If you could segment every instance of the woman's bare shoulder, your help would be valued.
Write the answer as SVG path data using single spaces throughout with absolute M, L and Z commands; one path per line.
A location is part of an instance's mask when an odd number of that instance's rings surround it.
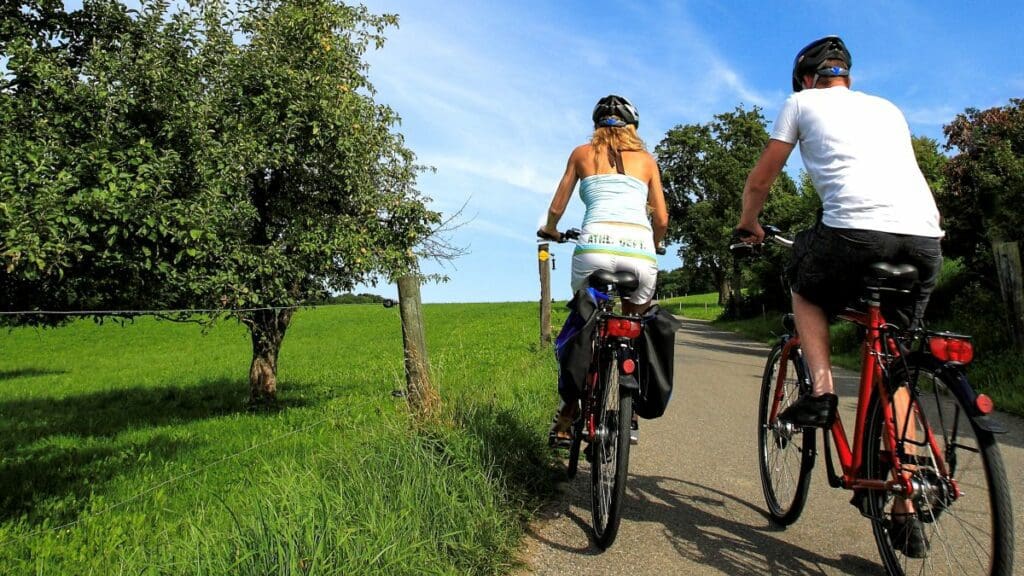
M 592 146 L 589 142 L 578 146 L 572 151 L 571 156 L 573 158 L 584 158 L 592 154 Z

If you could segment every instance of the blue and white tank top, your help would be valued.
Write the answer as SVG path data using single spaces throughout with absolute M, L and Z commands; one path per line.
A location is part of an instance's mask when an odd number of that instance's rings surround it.
M 584 227 L 597 222 L 619 222 L 633 224 L 651 229 L 647 214 L 647 205 L 648 189 L 646 184 L 633 176 L 622 174 L 596 174 L 582 179 L 580 183 L 580 195 L 586 208 L 583 223 Z

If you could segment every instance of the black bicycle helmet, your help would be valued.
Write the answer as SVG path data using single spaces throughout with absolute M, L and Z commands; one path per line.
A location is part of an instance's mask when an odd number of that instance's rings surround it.
M 848 76 L 852 61 L 851 54 L 840 37 L 836 36 L 826 36 L 812 42 L 799 51 L 794 60 L 792 78 L 793 91 L 798 92 L 803 89 L 803 76 L 810 74 L 821 76 Z M 845 67 L 822 67 L 822 63 L 831 59 L 839 60 L 845 63 Z
M 592 115 L 595 128 L 600 127 L 622 127 L 631 124 L 638 127 L 639 123 L 639 113 L 633 104 L 626 98 L 615 95 L 609 95 L 600 99 L 595 106 Z

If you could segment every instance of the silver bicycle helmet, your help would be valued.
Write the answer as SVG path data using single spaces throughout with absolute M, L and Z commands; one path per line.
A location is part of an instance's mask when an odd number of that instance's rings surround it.
M 638 127 L 639 122 L 639 114 L 635 106 L 625 97 L 614 95 L 609 95 L 600 99 L 595 106 L 592 115 L 593 122 L 595 127 L 622 127 L 631 124 Z

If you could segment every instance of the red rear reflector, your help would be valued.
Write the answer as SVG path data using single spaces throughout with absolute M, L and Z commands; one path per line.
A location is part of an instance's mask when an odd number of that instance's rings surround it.
M 612 318 L 607 321 L 605 335 L 613 337 L 635 338 L 639 336 L 641 332 L 641 325 L 639 321 L 630 320 L 628 319 Z
M 929 345 L 931 353 L 938 359 L 945 362 L 956 362 L 962 364 L 969 364 L 973 359 L 973 346 L 971 341 L 957 338 L 938 336 L 932 336 L 929 340 Z
M 977 408 L 983 415 L 991 413 L 994 409 L 994 402 L 985 394 L 979 394 L 975 402 Z
M 631 359 L 628 358 L 622 362 L 622 371 L 626 374 L 632 374 L 635 370 L 635 362 Z

